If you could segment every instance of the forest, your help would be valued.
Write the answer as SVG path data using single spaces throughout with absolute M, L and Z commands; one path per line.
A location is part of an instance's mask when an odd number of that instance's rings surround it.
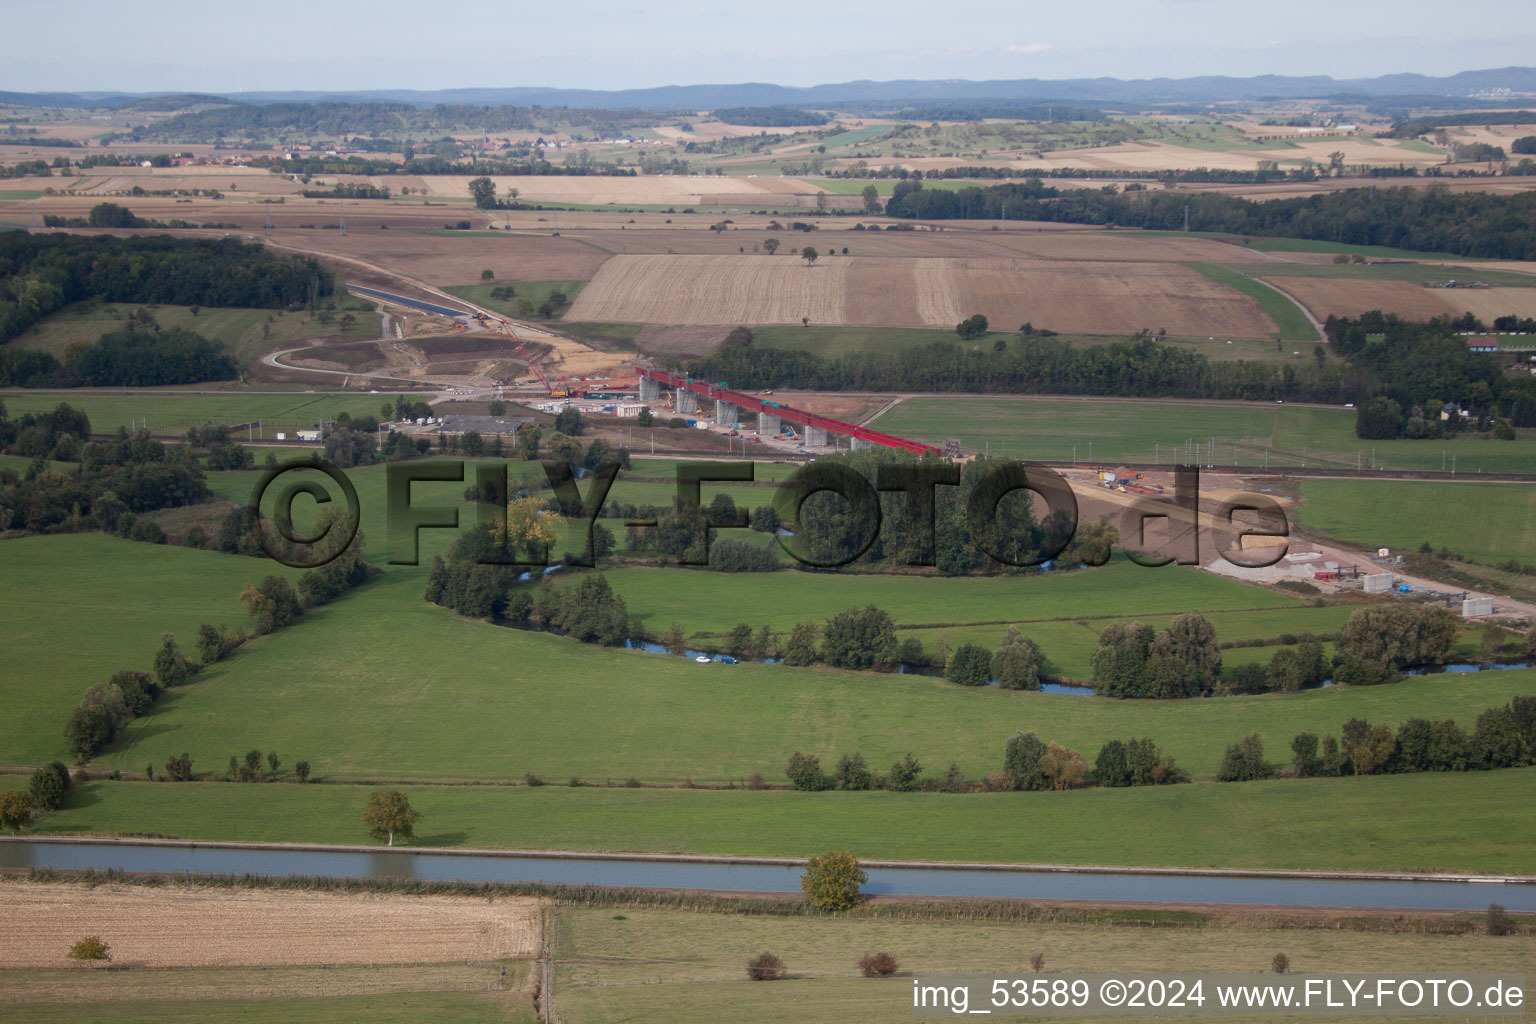
M 373 136 L 412 134 L 419 138 L 463 130 L 490 132 L 535 131 L 560 126 L 590 127 L 601 132 L 636 124 L 651 124 L 660 118 L 659 114 L 638 111 L 529 106 L 437 105 L 425 108 L 399 102 L 319 102 L 224 106 L 201 111 L 182 113 L 150 125 L 136 127 L 131 134 L 134 141 L 205 142 L 224 137 L 266 137 L 289 136 L 302 139 L 358 135 Z
M 955 190 L 924 190 L 920 180 L 899 182 L 885 211 L 890 216 L 913 219 L 1000 219 L 1082 223 L 1160 230 L 1179 230 L 1187 226 L 1189 230 L 1248 236 L 1288 237 L 1491 258 L 1536 259 L 1536 191 L 1507 195 L 1451 192 L 1442 186 L 1349 189 L 1327 194 L 1259 201 L 1217 194 L 1190 195 L 1158 191 L 1058 190 L 1039 181 Z
M 13 348 L 0 348 L 0 385 L 28 387 L 149 387 L 235 379 L 239 368 L 217 343 L 182 328 L 143 330 L 131 326 L 105 334 L 94 343 L 70 348 L 62 364 L 50 353 Z
M 743 107 L 721 108 L 712 112 L 716 119 L 727 124 L 770 127 L 819 126 L 827 124 L 831 119 L 826 115 L 790 107 L 777 106 L 773 107 Z
M 311 258 L 273 255 L 261 246 L 234 239 L 190 239 L 161 236 L 120 237 L 37 234 L 14 230 L 0 232 L 0 342 L 9 341 L 49 314 L 75 302 L 93 298 L 114 302 L 260 308 L 278 308 L 302 305 L 334 293 L 334 277 Z

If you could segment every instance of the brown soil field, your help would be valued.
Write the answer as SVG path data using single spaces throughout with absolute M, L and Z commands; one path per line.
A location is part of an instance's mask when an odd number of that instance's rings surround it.
M 177 1000 L 289 998 L 390 993 L 486 990 L 499 984 L 499 964 L 450 964 L 373 966 L 322 965 L 309 967 L 167 968 L 140 967 L 130 971 L 107 969 L 33 969 L 9 977 L 9 991 L 0 991 L 0 1004 L 131 1002 L 166 999 L 171 992 Z
M 567 315 L 567 319 L 658 324 L 735 324 L 794 323 L 807 316 L 816 323 L 945 327 L 979 311 L 999 326 L 1029 322 L 1072 333 L 1120 333 L 1147 327 L 1183 334 L 1264 337 L 1275 327 L 1254 301 L 1177 264 L 1081 262 L 1062 264 L 1039 260 L 966 258 L 902 259 L 825 257 L 810 268 L 794 256 L 745 256 L 638 255 L 613 257 L 581 292 Z
M 731 328 L 723 325 L 675 326 L 660 327 L 651 324 L 637 332 L 634 339 L 636 348 L 645 353 L 655 355 L 702 355 L 716 351 Z
M 532 957 L 540 946 L 541 901 L 524 897 L 486 898 L 333 893 L 254 889 L 214 889 L 179 886 L 151 887 L 21 883 L 0 884 L 0 914 L 7 926 L 0 930 L 0 967 L 66 966 L 70 945 L 81 936 L 96 935 L 109 945 L 115 966 L 248 966 L 369 963 L 437 963 Z
M 1346 316 L 1356 316 L 1368 310 L 1381 310 L 1407 318 L 1420 319 L 1471 312 L 1488 323 L 1502 315 L 1536 316 L 1536 288 L 1441 289 L 1424 287 L 1411 282 L 1318 278 L 1284 277 L 1277 273 L 1273 282 L 1293 295 L 1321 319 L 1331 313 Z

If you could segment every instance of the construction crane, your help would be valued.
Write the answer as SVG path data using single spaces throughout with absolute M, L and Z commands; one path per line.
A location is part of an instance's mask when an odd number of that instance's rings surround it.
M 554 368 L 559 379 L 558 384 L 553 383 L 527 352 L 521 339 L 506 320 L 498 320 L 500 326 L 512 342 L 515 354 L 532 370 L 551 398 L 564 398 L 573 396 L 573 389 L 569 381 L 559 369 Z

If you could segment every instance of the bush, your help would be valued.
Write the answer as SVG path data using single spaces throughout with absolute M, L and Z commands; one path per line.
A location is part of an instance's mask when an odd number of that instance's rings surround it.
M 111 961 L 110 947 L 97 936 L 87 936 L 80 939 L 73 944 L 68 955 L 72 959 L 86 961 Z
M 867 874 L 849 851 L 835 850 L 810 859 L 801 880 L 801 887 L 814 905 L 824 910 L 836 911 L 849 909 L 861 902 L 860 886 L 868 881 Z
M 835 769 L 835 788 L 842 790 L 868 790 L 874 788 L 874 778 L 861 754 L 856 753 L 841 757 Z
M 1030 963 L 1032 970 L 1038 973 L 1044 969 L 1045 963 L 1045 958 L 1043 952 L 1036 952 L 1030 956 Z
M 946 669 L 946 678 L 961 685 L 972 686 L 984 686 L 991 680 L 993 657 L 987 649 L 977 644 L 965 643 L 956 649 Z
M 1254 732 L 1226 748 L 1216 776 L 1218 781 L 1224 782 L 1257 780 L 1270 777 L 1273 773 L 1271 766 L 1264 760 L 1262 736 Z
M 1486 914 L 1485 925 L 1486 934 L 1493 936 L 1502 936 L 1512 934 L 1516 931 L 1514 920 L 1502 906 L 1496 903 L 1490 903 Z
M 13 789 L 0 794 L 0 828 L 15 833 L 19 833 L 31 827 L 33 820 L 33 802 L 27 792 L 17 789 Z
M 857 964 L 865 977 L 877 977 L 888 976 L 895 973 L 898 969 L 898 963 L 890 953 L 882 952 L 868 954 L 859 960 Z
M 797 791 L 819 791 L 828 788 L 828 781 L 820 768 L 818 756 L 795 751 L 791 756 L 786 767 L 786 774 Z
M 29 781 L 28 794 L 36 807 L 44 809 L 57 809 L 62 805 L 72 786 L 67 766 L 60 762 L 56 761 L 34 771 Z
M 786 969 L 784 962 L 777 956 L 770 952 L 764 951 L 748 961 L 746 969 L 750 979 L 756 981 L 765 981 L 780 980 L 785 977 Z
M 1286 954 L 1282 953 L 1277 953 L 1272 958 L 1271 965 L 1274 973 L 1279 974 L 1287 973 L 1289 966 L 1289 960 Z

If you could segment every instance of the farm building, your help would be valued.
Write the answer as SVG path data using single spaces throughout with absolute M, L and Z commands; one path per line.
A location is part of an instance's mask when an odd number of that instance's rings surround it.
M 1465 339 L 1466 346 L 1471 352 L 1496 353 L 1500 349 L 1496 338 L 1485 336 L 1473 336 Z

